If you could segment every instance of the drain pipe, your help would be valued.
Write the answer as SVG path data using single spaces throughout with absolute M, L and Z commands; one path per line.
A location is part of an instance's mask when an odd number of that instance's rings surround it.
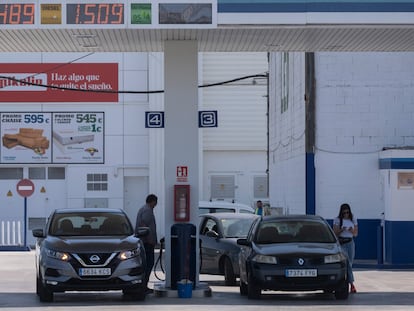
M 270 184 L 269 175 L 270 166 L 269 168 L 270 162 L 270 115 L 269 117 L 270 111 L 270 101 L 269 94 L 270 96 L 269 90 L 270 92 L 269 85 L 269 79 L 270 71 L 268 71 L 266 77 L 267 90 L 266 93 L 266 122 L 267 122 L 266 126 L 267 134 L 266 132 L 267 138 L 267 148 L 266 153 L 267 157 L 266 162 L 267 187 L 267 197 L 269 201 L 269 190 Z M 267 53 L 268 68 L 269 70 L 270 54 L 270 53 Z
M 316 191 L 315 186 L 315 167 L 314 163 L 315 153 L 315 97 L 315 54 L 306 52 L 305 55 L 305 113 L 306 117 L 305 126 L 305 141 L 306 163 L 306 214 L 314 215 L 316 211 L 315 195 Z

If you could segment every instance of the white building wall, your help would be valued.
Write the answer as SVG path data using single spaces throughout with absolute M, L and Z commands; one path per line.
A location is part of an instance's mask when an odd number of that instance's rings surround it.
M 270 188 L 269 190 L 271 207 L 276 207 L 283 208 L 284 213 L 304 213 L 306 205 L 305 160 L 305 112 L 304 97 L 305 91 L 304 78 L 305 72 L 304 53 L 289 53 L 289 60 L 288 64 L 289 72 L 288 85 L 284 87 L 288 89 L 288 108 L 281 114 L 282 80 L 282 74 L 281 70 L 282 66 L 283 53 L 272 53 L 270 57 L 270 141 Z
M 315 58 L 317 87 L 316 94 L 316 121 L 317 127 L 315 159 L 316 171 L 316 200 L 317 212 L 323 216 L 331 218 L 335 216 L 341 203 L 348 202 L 359 218 L 368 218 L 380 219 L 384 208 L 381 179 L 378 163 L 379 153 L 384 147 L 412 146 L 414 134 L 413 122 L 414 114 L 414 91 L 412 84 L 414 77 L 414 53 L 317 53 Z
M 254 200 L 263 199 L 267 200 L 267 196 L 258 198 L 254 197 L 253 190 L 253 182 L 254 176 L 266 176 L 267 120 L 266 114 L 267 108 L 267 87 L 265 78 L 242 80 L 225 85 L 204 88 L 200 89 L 202 101 L 200 110 L 218 110 L 218 128 L 207 128 L 201 130 L 203 150 L 203 192 L 200 198 L 204 200 L 211 200 L 211 176 L 224 175 L 231 175 L 235 177 L 235 201 L 254 206 Z M 202 84 L 204 85 L 256 74 L 265 74 L 268 70 L 267 53 L 203 53 L 200 62 L 202 66 Z
M 267 128 L 266 119 L 267 91 L 265 78 L 256 78 L 254 79 L 247 79 L 219 86 L 207 87 L 202 89 L 202 110 L 218 110 L 219 126 L 215 128 L 203 130 L 203 150 L 266 150 L 266 134 Z M 203 53 L 202 61 L 203 85 L 220 82 L 255 74 L 265 74 L 268 70 L 267 58 L 266 53 Z
M 46 218 L 54 208 L 85 207 L 85 199 L 107 200 L 107 207 L 125 208 L 133 223 L 138 208 L 142 206 L 148 193 L 156 193 L 159 197 L 159 203 L 155 211 L 160 237 L 164 236 L 164 133 L 163 129 L 145 129 L 145 111 L 164 111 L 164 94 L 119 94 L 119 103 L 0 103 L 0 111 L 48 112 L 67 111 L 105 112 L 105 164 L 72 164 L 60 165 L 66 167 L 66 180 L 35 180 L 36 191 L 28 200 L 28 218 Z M 202 199 L 210 199 L 209 178 L 213 174 L 231 171 L 237 176 L 237 201 L 253 205 L 253 177 L 258 176 L 266 176 L 266 81 L 260 78 L 253 83 L 251 79 L 231 85 L 200 89 L 202 102 L 200 110 L 219 110 L 219 128 L 199 130 L 205 145 L 205 158 L 202 177 Z M 95 53 L 91 54 L 75 53 L 2 53 L 0 62 L 15 63 L 68 63 L 74 61 L 84 63 L 118 63 L 119 89 L 125 91 L 163 90 L 163 72 L 164 62 L 162 53 Z M 268 71 L 266 53 L 244 53 L 212 54 L 200 56 L 202 69 L 199 84 L 213 83 Z M 0 212 L 4 220 L 23 219 L 23 198 L 16 193 L 14 184 L 7 180 L 0 180 L 0 192 L 5 197 L 1 199 Z M 95 174 L 108 174 L 108 191 L 86 191 L 86 175 Z M 14 167 L 24 167 L 25 179 L 29 168 L 40 165 L 18 164 Z M 146 188 L 132 191 L 135 185 Z M 29 233 L 29 242 L 31 245 L 34 241 Z M 39 192 L 41 187 L 45 187 L 45 192 Z M 11 167 L 11 165 L 1 165 L 1 167 Z M 10 191 L 13 196 L 5 196 Z
M 149 131 L 145 127 L 144 117 L 149 105 L 148 100 L 149 96 L 145 94 L 119 94 L 119 101 L 115 103 L 63 103 L 0 103 L 0 111 L 47 112 L 69 111 L 74 112 L 105 112 L 105 122 L 104 149 L 99 152 L 105 151 L 105 164 L 89 164 L 43 165 L 47 167 L 54 166 L 64 166 L 66 170 L 66 180 L 34 180 L 35 186 L 35 193 L 28 198 L 28 212 L 29 224 L 28 228 L 30 231 L 30 218 L 46 218 L 54 208 L 79 207 L 85 207 L 85 199 L 106 199 L 108 207 L 124 208 L 124 176 L 148 176 L 149 160 Z M 90 54 L 76 53 L 2 53 L 0 61 L 10 63 L 57 63 L 61 64 L 74 62 L 79 63 L 118 63 L 119 72 L 113 72 L 118 76 L 119 90 L 144 91 L 148 90 L 148 53 L 94 53 Z M 4 219 L 22 219 L 23 213 L 23 198 L 16 193 L 15 188 L 10 182 L 0 181 L 1 191 L 7 194 L 9 190 L 12 195 L 4 198 L 8 203 L 0 208 Z M 86 184 L 86 176 L 91 173 L 108 174 L 108 191 L 87 191 Z M 14 165 L 2 165 L 2 167 L 24 167 L 24 178 L 28 178 L 27 172 L 29 167 L 43 166 L 32 164 L 18 164 Z M 136 211 L 145 201 L 145 195 L 136 202 Z M 28 233 L 28 243 L 32 244 L 35 240 Z M 40 193 L 42 186 L 45 191 Z M 160 175 L 159 171 L 153 174 Z
M 266 176 L 266 155 L 265 151 L 216 151 L 212 152 L 204 152 L 204 159 L 203 163 L 204 167 L 203 181 L 204 181 L 203 196 L 202 200 L 210 200 L 211 188 L 211 177 L 223 175 L 227 176 L 230 175 L 235 177 L 235 201 L 254 207 L 257 199 L 267 200 L 267 197 L 254 197 L 253 190 L 253 182 L 255 176 Z
M 158 197 L 158 207 L 154 210 L 157 226 L 158 234 L 159 238 L 165 236 L 165 222 L 164 218 L 165 198 L 164 192 L 165 188 L 164 179 L 164 131 L 161 129 L 154 129 L 149 131 L 148 151 L 149 159 L 149 193 L 155 193 Z M 164 60 L 163 53 L 148 53 L 149 71 L 149 90 L 164 90 L 164 79 L 159 77 L 164 77 Z M 149 95 L 149 111 L 164 111 L 164 94 L 161 93 Z

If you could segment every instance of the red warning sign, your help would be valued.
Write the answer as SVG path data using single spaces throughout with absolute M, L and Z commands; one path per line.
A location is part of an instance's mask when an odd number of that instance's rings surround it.
M 177 166 L 176 173 L 177 182 L 187 182 L 188 180 L 188 167 L 186 166 Z

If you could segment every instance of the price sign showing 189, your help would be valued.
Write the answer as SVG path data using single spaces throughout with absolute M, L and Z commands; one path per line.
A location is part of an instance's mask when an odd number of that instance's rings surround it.
M 22 25 L 26 24 L 33 25 L 35 20 L 35 5 L 32 3 L 15 3 L 11 4 L 0 4 L 0 24 L 5 25 Z

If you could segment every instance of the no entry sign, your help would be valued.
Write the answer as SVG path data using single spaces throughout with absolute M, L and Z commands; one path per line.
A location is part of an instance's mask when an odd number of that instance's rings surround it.
M 32 195 L 34 191 L 35 188 L 33 182 L 29 179 L 23 179 L 18 182 L 16 187 L 17 191 L 20 195 L 24 197 L 28 197 Z

